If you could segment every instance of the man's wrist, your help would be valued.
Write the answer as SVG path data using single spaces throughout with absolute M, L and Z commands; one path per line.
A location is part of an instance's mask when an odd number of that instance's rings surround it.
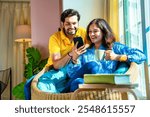
M 75 60 L 71 59 L 73 64 L 77 64 L 77 60 Z
M 72 55 L 70 53 L 69 51 L 67 55 L 72 59 Z

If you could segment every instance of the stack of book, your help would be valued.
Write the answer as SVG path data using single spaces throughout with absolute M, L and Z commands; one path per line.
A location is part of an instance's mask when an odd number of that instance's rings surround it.
M 87 84 L 99 84 L 101 83 L 106 84 L 104 83 L 113 84 L 131 84 L 130 77 L 130 75 L 128 74 L 85 74 L 84 77 L 84 83 Z

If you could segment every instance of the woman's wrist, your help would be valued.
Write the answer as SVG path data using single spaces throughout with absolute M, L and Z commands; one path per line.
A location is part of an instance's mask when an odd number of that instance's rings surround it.
M 127 61 L 128 57 L 127 59 L 127 55 L 121 55 L 119 59 L 120 62 L 124 62 Z

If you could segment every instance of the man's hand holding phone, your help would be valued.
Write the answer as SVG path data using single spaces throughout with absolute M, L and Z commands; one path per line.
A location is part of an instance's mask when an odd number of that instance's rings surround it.
M 72 40 L 74 41 L 74 46 L 77 42 L 78 43 L 77 46 L 77 48 L 79 48 L 84 45 L 84 43 L 82 37 L 76 37 Z
M 73 39 L 76 39 L 74 40 L 74 44 L 75 44 L 71 52 L 69 53 L 72 57 L 72 59 L 74 62 L 78 60 L 76 59 L 82 54 L 86 52 L 86 50 L 89 46 L 89 44 L 84 44 L 82 38 L 81 37 L 77 37 Z
M 89 47 L 88 44 L 84 44 L 82 38 L 80 37 L 76 37 L 75 39 L 74 37 L 74 41 L 75 47 L 74 45 L 75 52 L 78 56 L 86 52 L 87 47 Z

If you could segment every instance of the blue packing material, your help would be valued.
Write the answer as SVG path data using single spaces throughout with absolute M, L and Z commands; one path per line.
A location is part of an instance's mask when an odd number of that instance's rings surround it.
M 62 92 L 64 90 L 67 80 L 66 67 L 63 68 L 59 70 L 53 70 L 53 69 L 47 72 L 40 77 L 38 81 L 37 88 L 38 88 L 43 91 L 45 92 L 58 93 Z M 26 82 L 24 88 L 25 99 L 28 100 L 32 99 L 31 98 L 31 83 L 33 79 L 35 76 L 35 75 L 33 76 L 29 79 Z
M 39 89 L 45 92 L 58 93 L 60 93 L 65 87 L 66 82 L 68 81 L 66 81 L 67 75 L 66 77 L 66 72 L 65 68 L 62 68 L 62 69 L 55 71 L 57 70 L 51 70 L 46 73 L 41 77 L 39 79 L 37 86 Z

